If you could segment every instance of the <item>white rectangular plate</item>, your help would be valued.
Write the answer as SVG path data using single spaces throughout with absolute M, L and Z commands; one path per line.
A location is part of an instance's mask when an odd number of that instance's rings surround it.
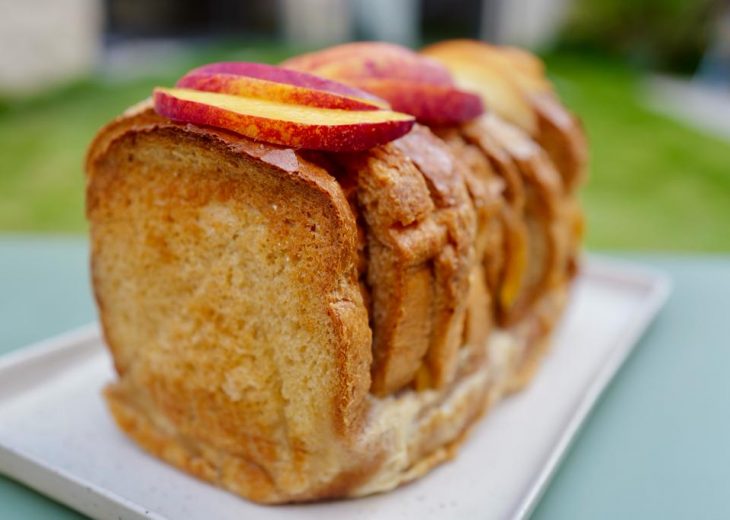
M 0 472 L 95 518 L 248 519 L 407 518 L 501 518 L 526 516 L 533 507 L 588 412 L 664 302 L 669 292 L 669 283 L 663 276 L 611 261 L 591 258 L 575 285 L 570 306 L 556 334 L 551 352 L 529 388 L 496 406 L 473 432 L 456 459 L 415 482 L 386 494 L 361 499 L 314 504 L 267 507 L 258 506 L 199 481 L 143 453 L 116 429 L 101 398 L 101 388 L 114 377 L 109 356 L 105 351 L 95 325 L 0 358 Z

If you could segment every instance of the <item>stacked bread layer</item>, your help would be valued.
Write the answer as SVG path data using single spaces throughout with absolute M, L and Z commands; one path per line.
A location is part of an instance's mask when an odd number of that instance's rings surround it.
M 336 156 L 334 174 L 349 187 L 349 200 L 362 225 L 363 249 L 363 289 L 369 301 L 373 339 L 372 393 L 382 396 L 404 389 L 443 388 L 455 379 L 459 349 L 482 344 L 493 328 L 511 329 L 529 316 L 552 290 L 562 290 L 574 274 L 583 218 L 573 189 L 568 188 L 553 159 L 529 134 L 491 113 L 460 127 L 428 129 L 417 125 L 409 135 L 365 154 Z

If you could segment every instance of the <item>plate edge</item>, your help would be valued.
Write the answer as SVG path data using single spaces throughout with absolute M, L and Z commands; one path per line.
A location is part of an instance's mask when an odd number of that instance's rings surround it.
M 670 277 L 662 271 L 628 261 L 618 260 L 601 255 L 589 255 L 585 262 L 587 266 L 583 272 L 589 276 L 607 277 L 613 280 L 645 285 L 648 291 L 642 311 L 635 315 L 621 335 L 618 341 L 620 348 L 614 348 L 606 359 L 606 363 L 597 373 L 595 378 L 578 404 L 570 418 L 537 476 L 533 481 L 520 504 L 510 517 L 518 519 L 527 518 L 534 510 L 542 497 L 556 471 L 596 403 L 635 348 L 641 338 L 667 301 L 672 289 L 672 282 Z
M 15 369 L 23 365 L 36 361 L 40 358 L 75 347 L 78 348 L 84 344 L 100 338 L 101 334 L 99 323 L 95 321 L 79 327 L 78 327 L 16 349 L 12 350 L 4 355 L 0 356 L 0 374 L 9 369 Z
M 80 478 L 65 470 L 52 467 L 30 455 L 12 449 L 6 446 L 0 445 L 0 474 L 20 483 L 76 511 L 93 518 L 106 519 L 110 511 L 99 511 L 91 507 L 79 506 L 80 501 L 68 497 L 79 496 L 78 492 L 74 493 L 71 489 L 81 490 L 83 494 L 102 500 L 106 507 L 114 507 L 114 515 L 121 519 L 166 520 L 164 517 L 114 492 Z

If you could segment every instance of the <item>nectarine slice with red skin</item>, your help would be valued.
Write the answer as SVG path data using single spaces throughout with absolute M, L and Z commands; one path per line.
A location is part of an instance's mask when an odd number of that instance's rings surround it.
M 297 105 L 348 110 L 374 110 L 390 108 L 387 102 L 370 100 L 363 97 L 357 98 L 327 91 L 251 77 L 222 73 L 193 72 L 186 75 L 177 82 L 177 87 L 210 92 L 214 92 L 268 100 Z
M 409 132 L 415 122 L 412 116 L 387 110 L 365 110 L 361 111 L 334 109 L 290 104 L 264 99 L 185 89 L 155 88 L 153 96 L 156 113 L 175 121 L 212 126 L 228 130 L 252 139 L 294 148 L 337 152 L 365 150 L 393 140 Z
M 513 82 L 498 69 L 486 66 L 474 59 L 442 55 L 439 56 L 450 69 L 460 87 L 475 93 L 481 97 L 487 109 L 495 113 L 533 135 L 537 125 L 537 119 L 529 100 L 515 87 Z
M 424 54 L 438 60 L 448 68 L 458 85 L 481 95 L 487 107 L 502 117 L 531 134 L 537 132 L 537 118 L 530 99 L 533 94 L 538 93 L 551 92 L 551 86 L 540 72 L 541 62 L 527 53 L 516 49 L 495 47 L 482 42 L 471 40 L 453 40 L 435 44 L 422 50 Z
M 296 56 L 281 63 L 281 67 L 308 72 L 329 78 L 345 81 L 357 78 L 377 78 L 406 80 L 446 86 L 453 85 L 453 81 L 447 69 L 438 62 L 399 45 L 381 42 L 357 42 L 328 48 L 315 52 Z
M 454 125 L 478 117 L 484 112 L 483 104 L 480 96 L 453 87 L 392 79 L 385 79 L 375 78 L 373 79 L 357 80 L 356 85 L 373 93 L 389 102 L 394 110 L 414 115 L 418 121 L 428 125 Z
M 431 125 L 443 125 L 456 124 L 478 117 L 484 110 L 480 97 L 472 93 L 459 90 L 446 67 L 437 61 L 397 45 L 373 42 L 364 42 L 343 45 L 292 58 L 284 62 L 282 66 L 310 72 L 344 82 L 369 92 L 388 101 L 395 110 L 412 114 L 421 122 Z
M 221 62 L 204 65 L 190 71 L 177 82 L 177 87 L 187 88 L 269 99 L 273 97 L 287 103 L 290 95 L 296 104 L 301 104 L 296 99 L 301 99 L 311 106 L 320 106 L 324 108 L 350 108 L 360 110 L 390 108 L 387 102 L 369 93 L 345 84 L 301 71 L 295 71 L 272 65 L 247 62 Z
M 518 126 L 533 136 L 553 160 L 560 172 L 567 190 L 573 190 L 585 175 L 587 152 L 584 133 L 579 122 L 559 100 L 546 76 L 543 62 L 537 57 L 524 50 L 511 47 L 499 47 L 473 40 L 453 40 L 439 43 L 425 48 L 422 52 L 442 62 L 449 69 L 460 86 L 480 94 L 488 108 L 504 119 Z

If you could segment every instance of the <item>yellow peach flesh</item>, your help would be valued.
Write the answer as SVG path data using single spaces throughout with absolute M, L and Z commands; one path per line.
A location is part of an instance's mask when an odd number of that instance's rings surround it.
M 413 116 L 387 110 L 354 110 L 332 109 L 290 104 L 258 98 L 250 98 L 234 95 L 185 89 L 174 89 L 158 88 L 157 91 L 173 96 L 181 100 L 210 105 L 233 112 L 273 120 L 283 120 L 301 124 L 325 124 L 329 126 L 348 125 L 367 123 L 377 123 L 395 121 L 411 121 Z
M 464 90 L 472 92 L 481 96 L 487 109 L 491 110 L 532 134 L 537 128 L 537 120 L 533 109 L 528 101 L 520 92 L 515 90 L 512 84 L 497 70 L 481 64 L 459 58 L 443 58 L 444 65 L 449 69 L 458 86 Z

